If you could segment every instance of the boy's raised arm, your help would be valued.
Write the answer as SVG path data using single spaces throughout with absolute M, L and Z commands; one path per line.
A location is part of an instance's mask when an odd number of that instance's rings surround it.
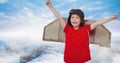
M 59 21 L 63 29 L 65 27 L 66 23 L 65 21 L 61 16 L 55 9 L 52 5 L 50 1 L 51 0 L 47 0 L 46 3 L 46 4 L 50 9 L 57 18 Z
M 108 22 L 112 20 L 117 19 L 117 14 L 114 14 L 110 17 L 99 20 L 94 23 L 91 24 L 91 30 L 95 29 L 96 27 L 100 25 Z

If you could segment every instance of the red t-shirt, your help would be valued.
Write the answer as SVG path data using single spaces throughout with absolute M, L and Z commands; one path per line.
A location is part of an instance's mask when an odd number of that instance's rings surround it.
M 86 25 L 82 27 L 78 27 L 80 28 L 76 30 L 73 30 L 75 29 L 67 24 L 64 29 L 65 35 L 66 36 L 65 45 L 64 57 L 64 61 L 67 63 L 83 63 L 91 59 L 89 47 L 89 37 L 90 29 L 90 25 Z

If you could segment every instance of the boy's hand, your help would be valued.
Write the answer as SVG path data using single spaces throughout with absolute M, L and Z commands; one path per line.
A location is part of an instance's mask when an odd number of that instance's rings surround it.
M 52 6 L 52 5 L 50 1 L 51 0 L 46 0 L 46 4 L 48 7 Z
M 117 19 L 117 14 L 113 14 L 112 17 L 113 19 Z

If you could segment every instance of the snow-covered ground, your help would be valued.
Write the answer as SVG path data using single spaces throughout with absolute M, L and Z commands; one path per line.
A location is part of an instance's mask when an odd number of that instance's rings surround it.
M 23 57 L 20 57 L 26 55 L 24 54 L 33 55 L 29 57 L 31 60 L 25 63 L 64 63 L 63 59 L 64 47 L 64 43 L 50 42 L 45 41 L 41 41 L 41 42 L 34 44 L 28 44 L 30 45 L 24 44 L 24 45 L 19 44 L 19 47 L 14 47 L 14 45 L 10 46 L 9 47 L 6 43 L 6 46 L 5 43 L 2 43 L 3 45 L 4 46 L 0 45 L 1 46 L 0 50 L 1 48 L 0 55 L 0 63 L 19 63 L 21 58 Z M 90 44 L 91 53 L 92 57 L 92 60 L 87 63 L 119 63 L 120 61 L 120 48 L 119 46 L 120 44 L 111 44 L 113 45 L 109 48 L 103 47 L 97 46 L 99 45 Z M 5 49 L 4 47 L 5 46 Z M 31 54 L 32 53 L 34 54 Z

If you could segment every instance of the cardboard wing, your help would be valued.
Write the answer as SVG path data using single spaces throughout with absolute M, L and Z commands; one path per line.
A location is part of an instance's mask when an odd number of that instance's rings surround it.
M 65 38 L 64 40 L 65 36 L 62 28 L 60 25 L 58 20 L 57 19 L 55 20 L 44 27 L 44 29 L 43 40 L 48 41 L 60 42 L 64 42 Z M 97 44 L 101 46 L 108 47 L 110 47 L 111 37 L 111 32 L 108 31 L 107 28 L 106 29 L 104 25 L 102 25 L 98 26 L 94 31 L 93 29 L 92 33 L 89 38 L 91 38 L 89 40 L 91 44 Z M 90 20 L 85 20 L 85 23 L 88 24 L 95 22 Z M 63 18 L 65 19 L 66 22 L 67 20 L 67 18 Z

